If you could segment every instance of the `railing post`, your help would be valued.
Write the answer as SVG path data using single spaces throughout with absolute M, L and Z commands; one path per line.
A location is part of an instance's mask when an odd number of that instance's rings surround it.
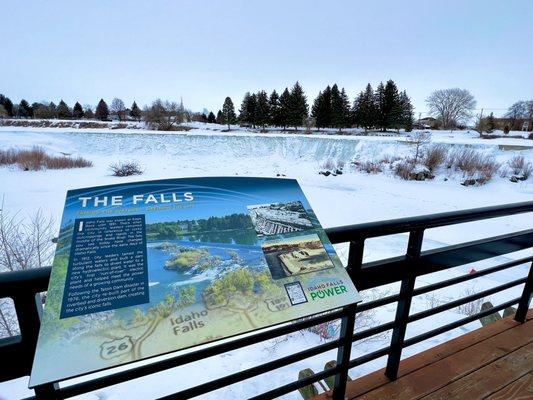
M 335 376 L 333 394 L 333 400 L 344 400 L 348 375 L 349 365 L 351 354 L 351 350 L 353 338 L 356 309 L 356 305 L 354 304 L 348 306 L 345 308 L 346 314 L 341 320 L 341 327 L 340 331 L 341 345 L 338 350 L 337 357 L 337 366 L 341 369 Z
M 36 400 L 55 400 L 59 398 L 57 392 L 58 394 L 57 389 L 58 391 L 59 387 L 57 383 L 49 383 L 51 384 L 47 384 L 40 386 L 38 386 L 34 388 Z
M 533 263 L 532 261 L 529 271 L 526 283 L 525 284 L 523 290 L 514 319 L 518 322 L 523 323 L 526 321 L 526 317 L 529 307 L 531 296 L 533 289 Z
M 395 319 L 395 326 L 393 330 L 390 349 L 386 367 L 385 374 L 389 379 L 393 380 L 397 379 L 401 356 L 407 325 L 416 277 L 416 273 L 415 269 L 416 263 L 420 256 L 423 239 L 424 230 L 416 230 L 410 232 L 406 255 L 410 260 L 409 267 L 410 267 L 402 281 L 400 290 Z
M 356 288 L 360 278 L 363 259 L 365 238 L 350 241 L 349 248 L 347 268 L 347 271 Z

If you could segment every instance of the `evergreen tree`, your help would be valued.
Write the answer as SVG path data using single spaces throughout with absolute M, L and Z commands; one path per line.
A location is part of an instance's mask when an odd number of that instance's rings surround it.
M 58 118 L 62 119 L 66 119 L 71 118 L 71 113 L 70 109 L 66 103 L 62 100 L 61 100 L 57 107 L 57 114 Z
M 406 132 L 412 131 L 413 125 L 413 107 L 407 94 L 404 90 L 399 96 L 400 111 L 401 115 L 400 120 L 400 125 L 404 128 Z
M 0 95 L 0 105 L 4 106 L 5 111 L 6 109 L 7 114 L 9 117 L 13 117 L 13 104 L 11 100 L 7 97 L 1 94 Z
M 78 102 L 76 102 L 73 108 L 73 117 L 77 119 L 79 119 L 83 118 L 84 113 L 81 104 Z
M 0 104 L 0 119 L 6 118 L 10 117 L 9 116 L 3 104 Z
M 290 107 L 290 103 L 291 97 L 288 88 L 286 88 L 283 92 L 280 97 L 280 126 L 283 126 L 284 131 L 289 124 Z
M 255 122 L 262 127 L 263 132 L 270 121 L 270 106 L 268 96 L 265 91 L 259 91 L 256 96 L 256 115 Z
M 211 111 L 208 116 L 207 118 L 207 122 L 210 123 L 216 123 L 216 118 L 213 112 Z
M 385 108 L 385 87 L 381 81 L 374 94 L 374 104 L 376 112 L 375 113 L 375 126 L 383 130 L 386 125 L 386 120 L 384 112 Z
M 137 101 L 134 101 L 131 107 L 130 114 L 130 116 L 138 121 L 140 121 L 142 115 L 141 110 L 138 106 L 136 102 Z
M 297 127 L 303 124 L 305 119 L 308 117 L 308 106 L 306 97 L 301 86 L 298 81 L 297 81 L 291 90 L 289 100 L 288 125 L 293 126 L 297 131 Z
M 33 109 L 25 99 L 22 99 L 20 103 L 19 104 L 19 116 L 26 118 L 32 118 L 33 116 Z
M 487 125 L 486 123 L 487 128 L 487 132 L 489 133 L 493 132 L 496 127 L 495 120 L 493 113 L 491 112 L 489 116 L 487 118 Z
M 248 92 L 246 92 L 239 111 L 239 120 L 243 123 L 248 124 L 255 128 L 256 123 L 257 103 L 257 98 L 256 94 L 251 94 Z
M 222 124 L 224 123 L 222 111 L 220 110 L 218 110 L 216 118 L 216 123 L 218 124 Z
M 222 112 L 223 122 L 228 125 L 228 131 L 232 129 L 231 128 L 230 124 L 234 124 L 236 121 L 236 116 L 233 103 L 230 97 L 226 97 L 226 98 L 223 105 Z
M 53 119 L 57 118 L 57 107 L 54 102 L 50 102 L 49 107 L 48 105 L 49 111 L 49 117 L 47 118 L 53 118 Z
M 360 93 L 357 99 L 354 103 L 353 112 L 354 120 L 357 125 L 365 128 L 365 131 L 377 125 L 377 111 L 375 101 L 375 95 L 371 85 L 368 83 L 365 91 Z
M 346 94 L 344 87 L 340 92 L 336 83 L 331 89 L 331 125 L 341 130 L 345 127 L 349 125 L 350 109 L 348 96 Z
M 102 120 L 107 120 L 109 116 L 109 109 L 107 103 L 102 99 L 101 99 L 98 104 L 96 109 L 95 116 L 97 119 Z
M 384 93 L 384 106 L 382 110 L 382 117 L 385 124 L 381 126 L 384 131 L 389 128 L 398 129 L 402 122 L 402 109 L 400 103 L 399 95 L 397 87 L 393 80 L 388 80 L 385 86 Z
M 281 118 L 281 108 L 280 97 L 274 89 L 269 98 L 270 118 L 270 122 L 269 120 L 270 125 L 278 127 L 282 125 Z
M 320 91 L 315 99 L 311 108 L 311 117 L 315 119 L 315 124 L 319 131 L 321 127 L 324 127 L 321 112 L 323 108 L 323 104 L 324 98 L 322 91 Z
M 315 119 L 315 123 L 318 129 L 327 127 L 331 126 L 332 113 L 331 102 L 331 89 L 329 84 L 324 91 L 319 93 L 314 103 L 312 108 L 312 112 L 311 116 Z

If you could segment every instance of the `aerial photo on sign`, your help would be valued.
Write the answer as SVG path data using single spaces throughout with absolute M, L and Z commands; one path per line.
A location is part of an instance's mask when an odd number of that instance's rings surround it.
M 131 183 L 72 190 L 67 195 L 30 383 L 31 387 L 49 383 L 183 349 L 323 312 L 360 301 L 358 294 L 297 182 L 290 179 L 244 178 L 186 178 Z

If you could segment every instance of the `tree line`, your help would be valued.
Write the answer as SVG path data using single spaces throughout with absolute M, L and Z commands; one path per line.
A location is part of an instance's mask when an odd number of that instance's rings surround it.
M 315 127 L 319 130 L 326 128 L 342 129 L 352 127 L 384 131 L 391 129 L 411 131 L 414 121 L 412 104 L 405 90 L 400 91 L 393 80 L 388 80 L 385 84 L 381 81 L 374 90 L 370 83 L 355 98 L 351 104 L 345 89 L 334 84 L 321 90 L 310 108 L 303 87 L 297 82 L 290 88 L 286 87 L 280 94 L 274 89 L 269 95 L 265 90 L 245 93 L 238 112 L 230 96 L 226 97 L 222 107 L 217 113 L 200 113 L 187 110 L 182 104 L 158 99 L 141 109 L 135 101 L 128 109 L 120 98 L 113 99 L 110 106 L 101 98 L 95 108 L 76 102 L 72 108 L 62 100 L 57 104 L 40 102 L 30 104 L 24 99 L 15 105 L 8 97 L 0 94 L 0 118 L 77 119 L 91 119 L 108 120 L 112 118 L 123 120 L 143 120 L 155 128 L 163 130 L 172 130 L 180 123 L 194 121 L 223 124 L 230 130 L 233 124 L 264 130 L 268 127 L 291 128 L 297 129 L 302 126 L 308 129 Z M 466 89 L 452 88 L 433 91 L 426 100 L 431 115 L 435 117 L 434 126 L 449 129 L 466 125 L 472 117 L 476 104 L 474 96 Z M 533 101 L 519 101 L 511 106 L 505 116 L 510 119 L 509 129 L 518 129 L 524 121 L 532 121 L 533 109 Z M 494 115 L 482 118 L 490 126 L 494 125 Z
M 127 109 L 122 99 L 114 98 L 110 106 L 102 98 L 94 109 L 89 105 L 82 106 L 78 101 L 71 109 L 63 99 L 58 104 L 41 102 L 30 104 L 24 99 L 15 106 L 7 96 L 0 95 L 0 117 L 51 119 L 90 119 L 107 120 L 113 116 L 121 120 L 131 119 L 142 120 L 155 125 L 160 129 L 171 129 L 175 125 L 183 122 L 198 121 L 228 125 L 228 131 L 233 123 L 254 128 L 259 127 L 264 130 L 268 127 L 297 128 L 301 126 L 323 128 L 336 128 L 340 130 L 354 126 L 360 126 L 366 129 L 379 127 L 383 130 L 390 128 L 409 128 L 412 124 L 412 106 L 405 91 L 400 93 L 393 81 L 389 80 L 384 86 L 381 82 L 374 93 L 370 85 L 351 104 L 344 88 L 339 90 L 338 85 L 328 86 L 316 97 L 310 112 L 306 94 L 298 81 L 290 88 L 286 87 L 280 94 L 275 90 L 269 95 L 263 89 L 255 93 L 246 92 L 237 113 L 231 97 L 226 97 L 223 105 L 216 115 L 212 112 L 207 115 L 186 110 L 183 105 L 158 99 L 141 110 L 135 101 Z
M 77 101 L 71 109 L 63 99 L 57 105 L 53 102 L 48 103 L 44 102 L 35 102 L 30 105 L 28 101 L 22 99 L 19 104 L 15 104 L 7 97 L 0 93 L 0 117 L 9 118 L 25 118 L 48 119 L 94 119 L 107 120 L 112 114 L 123 120 L 129 117 L 140 120 L 143 115 L 135 100 L 130 108 L 126 108 L 123 101 L 117 98 L 113 99 L 110 108 L 102 98 L 98 103 L 95 109 L 89 105 L 83 106 Z
M 237 120 L 240 124 L 254 128 L 259 127 L 264 130 L 267 126 L 297 129 L 299 126 L 323 128 L 335 128 L 339 130 L 355 126 L 367 129 L 412 129 L 413 119 L 413 109 L 410 100 L 405 91 L 399 92 L 394 81 L 390 80 L 385 84 L 380 83 L 374 92 L 370 84 L 356 98 L 352 104 L 344 88 L 339 89 L 338 85 L 328 86 L 318 94 L 312 105 L 310 114 L 307 98 L 299 82 L 295 83 L 291 89 L 285 87 L 280 96 L 275 89 L 269 96 L 264 90 L 254 93 L 246 92 L 242 101 Z M 224 120 L 225 113 L 219 111 L 219 115 L 215 120 Z

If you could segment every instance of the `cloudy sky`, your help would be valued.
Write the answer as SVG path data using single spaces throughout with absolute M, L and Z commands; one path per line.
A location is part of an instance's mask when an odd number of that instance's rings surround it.
M 467 88 L 476 96 L 479 108 L 492 109 L 498 114 L 516 100 L 533 98 L 533 1 L 452 0 L 442 1 L 252 1 L 181 0 L 167 1 L 10 1 L 2 1 L 0 31 L 0 91 L 18 103 L 23 97 L 30 101 L 51 100 L 57 102 L 62 98 L 71 106 L 76 101 L 93 105 L 102 97 L 110 102 L 113 97 L 121 97 L 128 105 L 134 100 L 143 105 L 158 97 L 178 101 L 182 97 L 186 106 L 194 110 L 217 110 L 228 95 L 239 105 L 245 91 L 281 89 L 299 80 L 311 102 L 320 89 L 335 82 L 346 88 L 351 100 L 370 81 L 373 85 L 391 78 L 410 95 L 417 112 L 426 112 L 425 99 L 433 89 L 453 87 Z

